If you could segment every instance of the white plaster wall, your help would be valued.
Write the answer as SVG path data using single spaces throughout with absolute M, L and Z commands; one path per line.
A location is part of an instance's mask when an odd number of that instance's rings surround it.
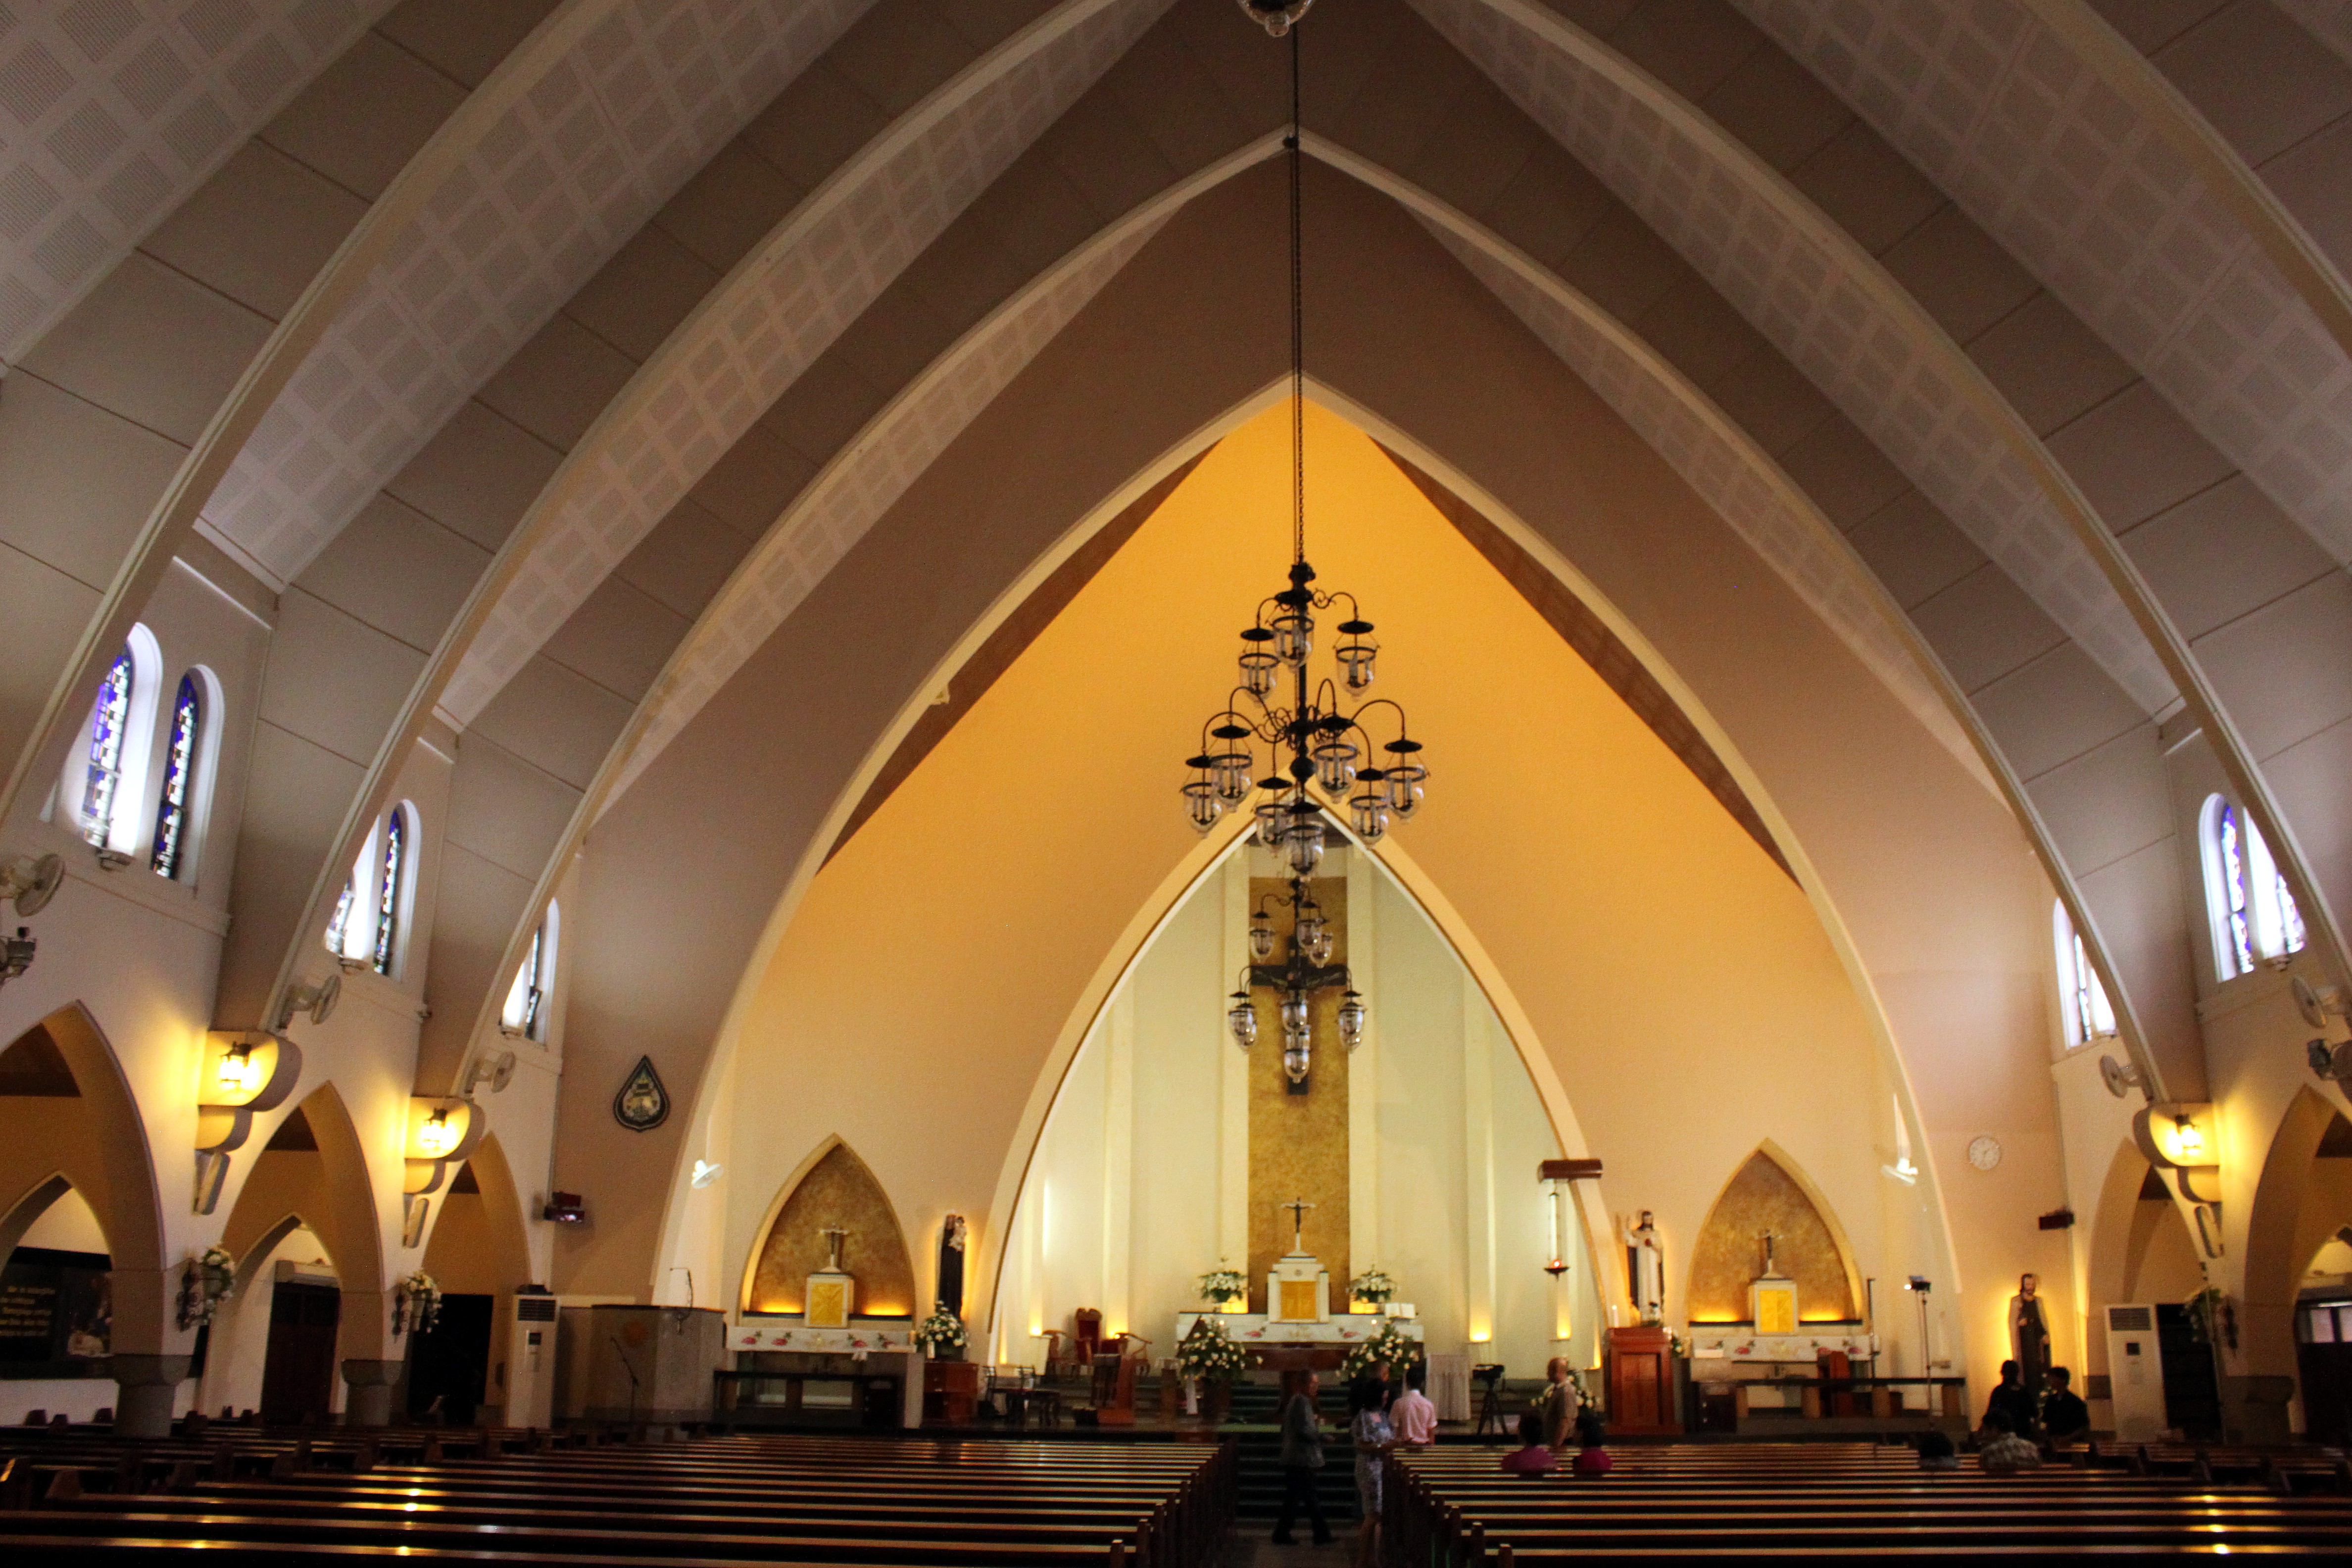
M 307 1226 L 297 1226 L 265 1254 L 244 1266 L 233 1295 L 217 1309 L 209 1342 L 205 1371 L 194 1397 L 195 1406 L 217 1417 L 226 1405 L 238 1412 L 260 1406 L 278 1263 L 287 1260 L 302 1266 L 319 1283 L 326 1283 L 334 1272 L 322 1242 Z M 340 1379 L 335 1382 L 334 1405 L 339 1409 L 345 1393 Z

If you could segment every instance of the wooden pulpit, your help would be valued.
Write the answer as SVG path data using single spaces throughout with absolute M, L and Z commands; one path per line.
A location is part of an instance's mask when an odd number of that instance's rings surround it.
M 1611 1432 L 1626 1435 L 1681 1435 L 1683 1427 L 1675 1404 L 1675 1373 L 1669 1331 L 1661 1325 L 1613 1326 L 1607 1331 L 1606 1352 L 1607 1422 Z

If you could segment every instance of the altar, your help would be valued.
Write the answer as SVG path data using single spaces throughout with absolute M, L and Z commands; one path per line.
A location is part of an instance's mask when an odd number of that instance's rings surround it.
M 1406 1315 L 1356 1313 L 1328 1316 L 1319 1321 L 1286 1321 L 1257 1313 L 1182 1312 L 1176 1315 L 1175 1336 L 1180 1344 L 1204 1318 L 1223 1328 L 1228 1337 L 1245 1347 L 1276 1347 L 1350 1346 L 1378 1335 L 1386 1325 L 1416 1342 L 1423 1339 L 1423 1324 Z

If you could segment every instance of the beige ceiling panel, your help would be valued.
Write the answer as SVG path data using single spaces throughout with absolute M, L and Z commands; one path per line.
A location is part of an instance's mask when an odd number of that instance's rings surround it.
M 570 450 L 637 368 L 635 363 L 567 315 L 559 314 L 525 342 L 478 391 L 478 401 L 558 450 Z
M 1108 220 L 1150 199 L 1182 174 L 1161 154 L 1118 98 L 1099 82 L 1069 109 L 1040 144 L 1048 161 L 1101 220 Z
M 1810 158 L 1789 173 L 1790 181 L 1874 256 L 1884 252 L 1927 220 L 1947 203 L 1942 193 L 1885 142 L 1860 121 L 1852 121 Z
M 1881 256 L 1889 271 L 1957 342 L 1969 346 L 1972 356 L 1984 363 L 1974 340 L 2041 292 L 2041 286 L 1984 229 L 1948 204 Z M 1788 58 L 1777 48 L 1769 52 L 1776 58 Z
M 0 542 L 0 624 L 10 627 L 9 639 L 20 647 L 70 647 L 99 603 L 99 590 Z M 55 673 L 28 658 L 0 658 L 0 723 L 11 726 L 10 733 L 28 733 L 49 697 Z
M 2347 193 L 2346 174 L 2352 166 L 2352 117 L 2332 125 L 2265 164 L 2260 172 L 2264 182 L 2324 252 L 2342 268 L 2352 257 L 2352 193 Z
M 167 217 L 142 244 L 143 251 L 274 322 L 282 318 L 367 210 L 365 201 L 259 141 L 248 142 L 208 181 Z
M 2189 955 L 2194 941 L 2182 900 L 2179 839 L 2170 835 L 2160 842 L 2134 852 L 2077 879 L 2081 896 L 2095 919 L 2102 945 L 2130 993 L 2153 1055 L 2181 1066 L 2171 1069 L 2179 1077 L 2187 1064 L 2203 1062 L 2203 1040 L 2198 1026 L 2196 984 Z
M 322 747 L 358 767 L 373 763 L 424 665 L 425 655 L 296 587 L 281 595 L 259 716 L 263 721 Z M 334 804 L 338 814 L 350 797 Z
M 2122 542 L 2160 596 L 2183 636 L 2193 639 L 2337 569 L 2333 561 L 2241 473 L 2199 493 L 2137 526 Z
M 2352 720 L 2333 726 L 2267 759 L 2264 773 L 2292 820 L 2316 877 L 2335 906 L 2340 908 L 2352 897 L 2352 792 L 2346 791 L 2343 781 L 2352 776 Z
M 1975 700 L 1989 727 L 2000 738 L 2005 754 L 2020 778 L 2032 785 L 2045 773 L 2132 731 L 2152 732 L 2146 716 L 2075 644 L 2064 643 L 1977 692 Z M 2141 807 L 2154 812 L 2163 797 L 2160 791 Z
M 377 27 L 385 37 L 469 89 L 478 86 L 556 7 L 557 0 L 404 0 Z
M 404 48 L 373 32 L 362 37 L 267 126 L 262 140 L 366 201 L 376 199 L 465 98 L 464 89 Z
M 431 653 L 478 580 L 490 555 L 483 547 L 387 496 L 379 496 L 304 572 L 295 585 L 422 653 Z
M 887 21 L 878 16 L 866 26 L 850 27 L 829 54 L 830 69 L 891 119 L 905 113 L 944 81 L 969 64 L 975 51 L 974 43 L 949 23 L 940 7 L 916 5 L 893 9 Z
M 1836 415 L 1814 425 L 1806 434 L 1777 455 L 1784 468 L 1808 490 L 1832 522 L 1848 530 L 1884 508 L 1912 487 L 1882 450 L 1847 418 Z
M 1853 119 L 1850 110 L 1789 55 L 1778 47 L 1758 47 L 1700 101 L 1709 116 L 1780 172 L 1786 174 L 1819 152 Z
M 2263 760 L 2352 715 L 2352 581 L 2338 572 L 2252 612 L 2200 639 L 2196 648 L 2216 686 L 2224 693 L 2249 752 Z
M 2138 380 L 2137 374 L 2054 296 L 2036 290 L 2035 296 L 1968 344 L 1971 357 L 2036 434 L 2044 436 Z
M 827 358 L 842 362 L 853 403 L 860 400 L 858 385 L 879 392 L 902 388 L 917 377 L 959 333 L 919 293 L 910 288 L 894 286 L 877 305 L 850 324 L 829 350 Z M 779 410 L 796 402 L 824 375 L 823 361 L 779 400 Z M 802 417 L 795 416 L 770 428 L 793 428 L 795 446 L 807 452 L 804 442 L 812 434 Z M 831 456 L 830 447 L 811 456 Z
M 618 577 L 607 577 L 542 647 L 542 656 L 625 699 L 633 706 L 643 699 L 692 622 Z
M 1998 565 L 1990 563 L 1944 591 L 1912 607 L 1910 615 L 1962 689 L 1973 697 L 1993 682 L 2064 643 L 2065 635 Z
M 676 613 L 689 618 L 697 616 L 744 556 L 747 542 L 744 536 L 731 530 L 690 499 L 677 505 L 616 569 L 615 575 Z
M 2090 0 L 2090 4 L 2140 50 L 2152 53 L 2238 0 Z M 2299 0 L 2281 0 L 2282 8 L 2292 8 Z M 2337 0 L 2317 0 L 2323 6 Z
M 716 460 L 689 493 L 688 500 L 747 539 L 757 539 L 816 472 L 816 465 L 799 454 L 781 437 L 756 424 L 750 427 Z
M 2252 3 L 2221 6 L 2213 15 L 2163 44 L 2154 54 L 2158 65 L 2249 163 L 2257 166 L 2352 111 L 2352 66 L 2326 49 L 2314 47 L 2311 36 L 2270 4 Z
M 1536 164 L 1539 150 L 1551 144 L 1491 83 L 1482 79 L 1470 90 L 1458 97 L 1439 132 L 1427 138 L 1399 171 L 1436 198 L 1483 221 L 1493 223 L 1497 206 L 1511 201 L 1518 182 Z
M 510 420 L 475 401 L 467 401 L 384 487 L 384 492 L 446 525 L 487 550 L 495 551 L 562 460 L 559 452 Z
M 23 363 L 26 369 L 72 393 L 186 446 L 192 445 L 271 330 L 268 319 L 136 252 L 126 259 L 35 348 Z
M 738 142 L 719 150 L 662 209 L 658 221 L 664 230 L 715 272 L 723 273 L 735 266 L 773 227 L 775 215 L 787 211 L 806 194 L 807 189 Z
M 1724 82 L 1761 47 L 1763 39 L 1752 25 L 1729 7 L 1711 0 L 1647 0 L 1606 33 L 1613 46 L 1687 100 L 1701 100 Z
M 1706 387 L 1711 396 L 1767 451 L 1780 456 L 1828 420 L 1844 418 L 1814 385 L 1785 355 L 1776 349 L 1750 356 L 1727 370 Z
M 388 0 L 245 0 L 196 14 L 156 5 L 71 8 L 55 4 L 15 8 L 5 105 L 16 132 L 0 151 L 0 180 L 9 194 L 6 236 L 0 243 L 0 363 L 14 363 L 46 327 L 116 264 L 158 219 L 179 205 L 317 71 L 352 43 Z
M 2053 837 L 2063 846 L 2078 876 L 2090 875 L 2148 848 L 2167 843 L 2174 833 L 2161 747 L 2153 723 L 2134 712 L 2134 728 L 2041 774 L 2028 784 L 2029 792 Z M 2098 679 L 2113 690 L 2102 673 Z
M 1032 275 L 1052 266 L 1119 214 L 1097 212 L 1080 189 L 1056 168 L 1049 158 L 1016 158 L 992 183 L 987 200 L 971 208 L 975 219 L 990 228 L 1013 260 Z
M 1895 500 L 1873 512 L 1849 531 L 1849 540 L 1899 605 L 1907 609 L 1945 590 L 1986 563 L 1986 555 L 1917 491 L 1907 488 Z
M 820 57 L 745 128 L 740 140 L 803 191 L 814 188 L 887 126 L 889 116 Z
M 1612 204 L 1554 268 L 1561 279 L 1622 321 L 1635 320 L 1662 296 L 1683 266 L 1681 258 L 1650 225 L 1621 204 Z
M 474 730 L 459 734 L 457 762 L 452 775 L 448 841 L 502 868 L 529 886 L 536 881 L 568 825 L 580 799 L 580 792 L 517 757 Z
M 467 727 L 575 789 L 585 790 L 601 763 L 629 719 L 632 704 L 540 655 L 532 658 Z
M 9 375 L 4 394 L 8 417 L 0 420 L 0 542 L 47 563 L 94 590 L 110 584 L 147 516 L 152 499 L 164 488 L 184 457 L 182 448 L 154 433 L 51 386 L 31 373 Z
M 657 221 L 640 230 L 566 305 L 565 312 L 631 359 L 642 363 L 719 280 L 720 273 L 685 248 Z
M 492 988 L 509 932 L 530 914 L 534 880 L 498 865 L 462 844 L 444 840 L 430 942 L 430 969 L 433 996 L 479 995 Z M 472 1024 L 471 1016 L 444 1020 L 436 1016 L 425 1022 L 417 1067 L 419 1088 L 438 1087 L 429 1076 L 439 1057 L 436 1045 L 454 1055 L 470 1042 L 449 1037 Z
M 1701 279 L 1678 263 L 1675 287 L 1632 324 L 1638 332 L 1701 387 L 1710 386 L 1760 352 L 1780 357 L 1738 311 Z
M 887 403 L 891 394 L 870 381 L 845 357 L 827 353 L 815 359 L 758 419 L 758 426 L 805 458 L 819 463 L 835 452 Z
M 238 921 L 285 930 L 299 921 L 321 872 L 321 846 L 332 846 L 342 829 L 345 810 L 365 774 L 362 765 L 265 721 L 255 726 L 245 799 L 245 829 L 236 836 L 233 875 Z M 248 1016 L 260 1008 L 282 951 L 247 953 L 232 943 L 225 953 L 219 1016 Z M 315 942 L 323 931 L 324 919 L 303 939 Z
M 1103 79 L 1102 87 L 1118 100 L 1137 126 L 1172 169 L 1200 168 L 1256 128 L 1254 121 L 1241 112 L 1226 95 L 1227 82 L 1211 72 L 1186 39 L 1185 12 L 1171 13 L 1171 23 L 1144 34 Z
M 1606 188 L 1566 150 L 1546 138 L 1538 141 L 1526 163 L 1481 215 L 1491 226 L 1512 237 L 1513 242 L 1541 265 L 1557 273 L 1564 272 L 1567 260 L 1615 204 Z
M 2160 511 L 2222 480 L 2233 472 L 2231 465 L 2169 407 L 2149 384 L 2140 380 L 2049 437 L 2049 447 L 2063 463 L 2112 530 L 2119 534 Z

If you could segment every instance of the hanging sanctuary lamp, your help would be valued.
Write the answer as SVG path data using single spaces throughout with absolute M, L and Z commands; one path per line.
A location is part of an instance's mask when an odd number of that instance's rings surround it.
M 1255 796 L 1255 836 L 1288 871 L 1288 890 L 1273 898 L 1291 912 L 1287 953 L 1275 964 L 1276 926 L 1263 900 L 1249 927 L 1251 963 L 1227 1012 L 1233 1037 L 1245 1051 L 1255 1043 L 1260 1021 L 1249 988 L 1260 984 L 1278 992 L 1285 1072 L 1291 1093 L 1305 1093 L 1311 1063 L 1310 999 L 1319 991 L 1341 991 L 1337 1022 L 1342 1045 L 1351 1052 L 1361 1040 L 1367 1014 L 1344 964 L 1330 963 L 1336 938 L 1307 887 L 1333 833 L 1310 784 L 1345 809 L 1354 837 L 1369 845 L 1419 810 L 1429 773 L 1401 706 L 1388 699 L 1364 699 L 1376 676 L 1375 628 L 1350 593 L 1318 589 L 1305 551 L 1300 94 L 1297 21 L 1313 0 L 1238 0 L 1274 37 L 1290 37 L 1292 116 L 1285 146 L 1289 175 L 1293 557 L 1286 587 L 1262 601 L 1252 626 L 1240 633 L 1239 682 L 1205 722 L 1181 792 L 1191 823 L 1202 835 Z M 1328 674 L 1313 668 L 1318 615 L 1345 601 L 1345 618 L 1337 622 Z M 1370 719 L 1394 738 L 1376 742 Z

